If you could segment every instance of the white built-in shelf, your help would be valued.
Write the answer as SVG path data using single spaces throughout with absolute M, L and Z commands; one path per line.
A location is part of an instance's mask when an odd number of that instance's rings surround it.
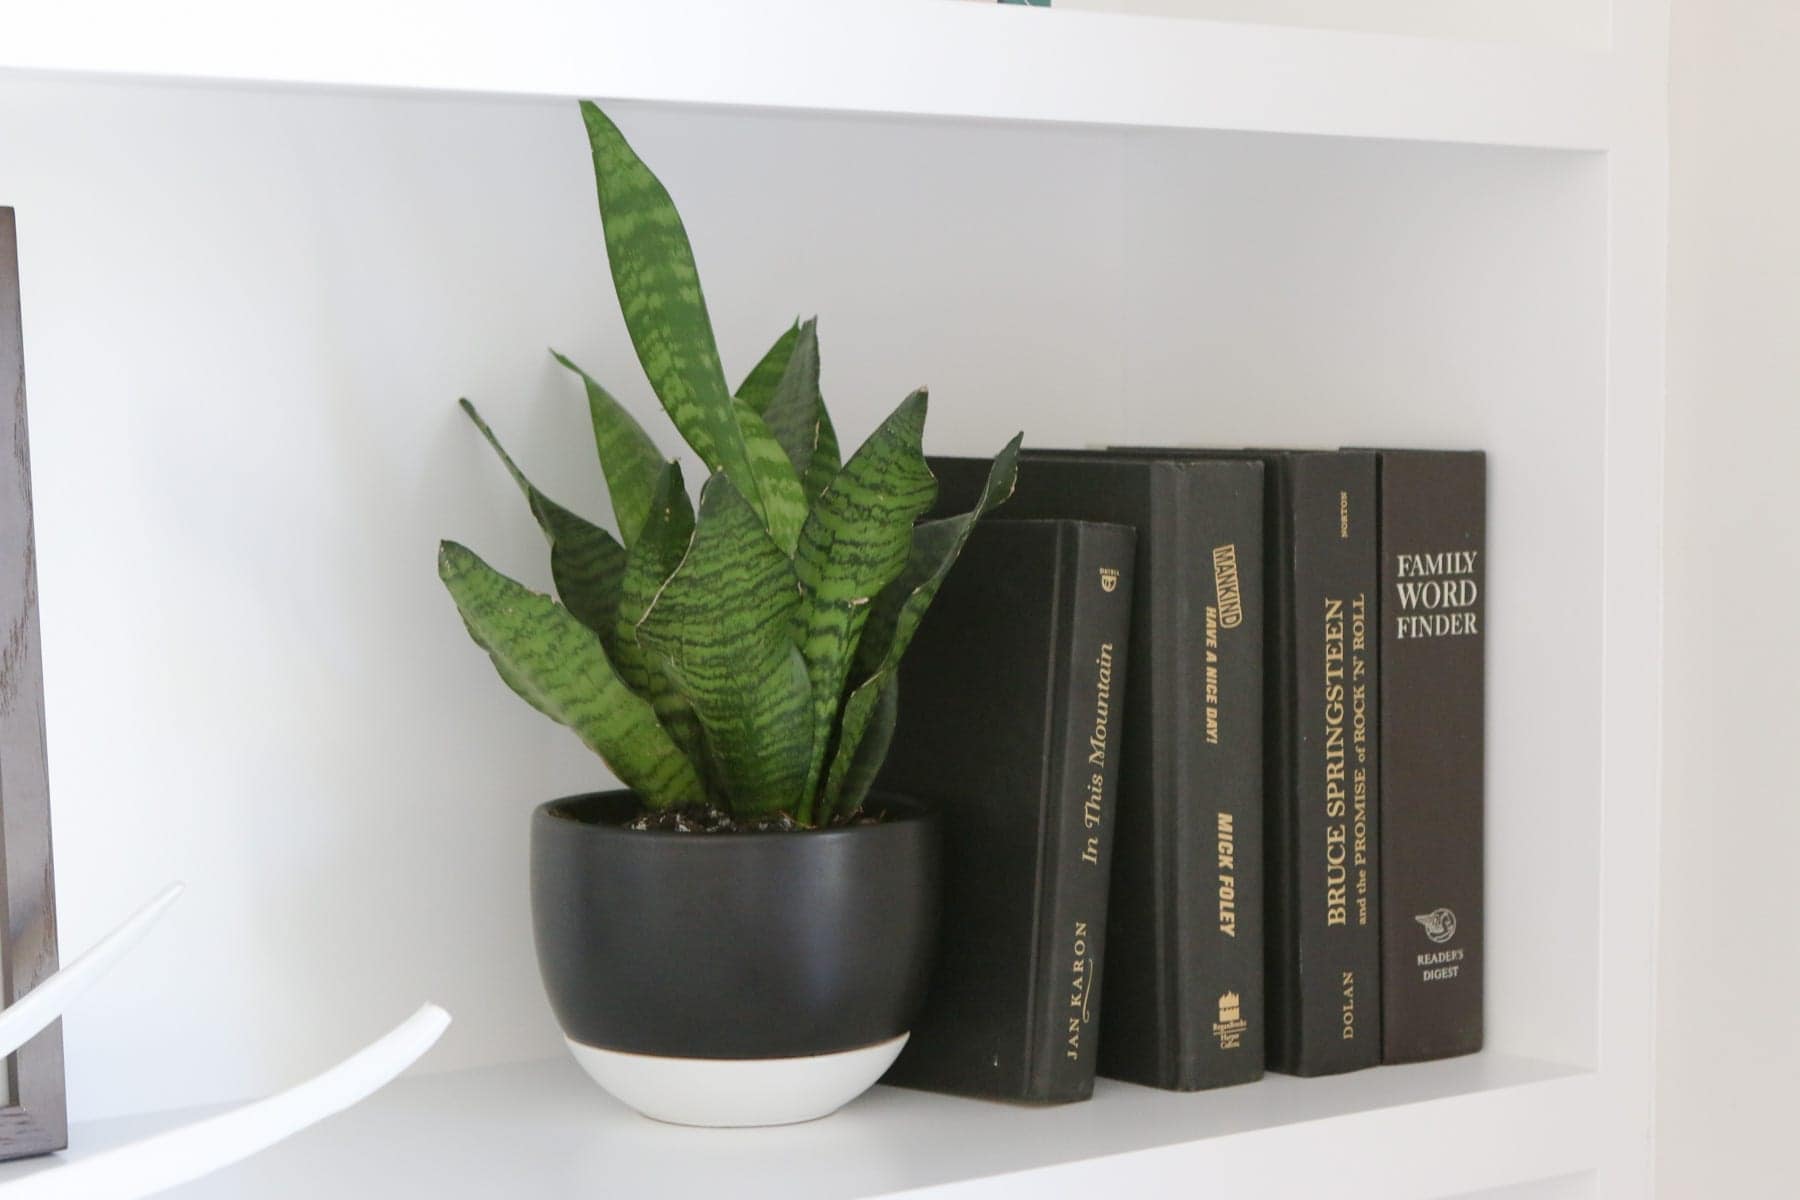
M 1598 1089 L 1591 1074 L 1530 1059 L 1483 1056 L 1313 1080 L 1273 1076 L 1250 1086 L 1182 1096 L 1103 1080 L 1090 1103 L 1038 1110 L 882 1087 L 825 1121 L 779 1129 L 711 1131 L 661 1125 L 636 1116 L 603 1094 L 567 1059 L 405 1079 L 361 1106 L 257 1158 L 172 1194 L 171 1200 L 315 1200 L 388 1200 L 402 1195 L 457 1200 L 497 1197 L 730 1197 L 734 1200 L 838 1200 L 929 1191 L 937 1195 L 1115 1197 L 1166 1194 L 1170 1179 L 1193 1178 L 1197 1196 L 1330 1194 L 1343 1200 L 1437 1196 L 1562 1176 L 1595 1166 Z M 76 1127 L 73 1154 L 91 1153 L 170 1126 L 195 1114 L 161 1114 Z M 56 1168 L 40 1163 L 0 1168 L 0 1183 L 29 1171 Z
M 1666 5 L 1653 0 L 1582 0 L 1568 40 L 1515 43 L 929 0 L 48 0 L 0 6 L 0 203 L 18 208 L 61 928 L 74 951 L 174 876 L 192 890 L 149 958 L 123 965 L 66 1026 L 74 1111 L 106 1116 L 272 1090 L 353 1045 L 382 1014 L 437 999 L 458 1018 L 433 1067 L 286 1146 L 178 1194 L 180 1200 L 397 1197 L 875 1196 L 922 1188 L 986 1196 L 1439 1198 L 1592 1172 L 1592 1196 L 1647 1195 L 1656 863 L 1660 613 L 1666 204 Z M 530 954 L 525 813 L 535 800 L 599 785 L 590 755 L 506 694 L 465 638 L 430 569 L 431 546 L 453 534 L 547 585 L 530 517 L 451 401 L 475 396 L 547 491 L 604 513 L 578 398 L 542 347 L 606 367 L 638 414 L 655 419 L 607 285 L 576 95 L 607 101 L 683 205 L 728 363 L 742 370 L 792 314 L 822 312 L 830 326 L 830 393 L 841 432 L 868 430 L 912 385 L 933 384 L 932 449 L 988 453 L 1021 427 L 1034 443 L 1481 445 L 1490 452 L 1495 618 L 1488 676 L 1487 1040 L 1507 1054 L 1184 1096 L 1103 1083 L 1093 1103 L 1040 1112 L 887 1089 L 814 1126 L 708 1134 L 650 1124 L 618 1108 L 565 1061 L 455 1071 L 549 1054 L 557 1042 Z M 164 1114 L 76 1126 L 76 1155 L 173 1124 Z M 1208 11 L 1292 8 L 1219 0 Z
M 183 0 L 150 6 L 130 0 L 63 0 L 8 11 L 0 68 L 124 76 L 655 101 L 779 109 L 1291 133 L 1576 149 L 1609 147 L 1616 102 L 1612 55 L 1576 49 L 1105 13 L 1047 11 L 936 0 L 556 0 L 313 0 L 301 5 L 248 5 L 229 0 Z

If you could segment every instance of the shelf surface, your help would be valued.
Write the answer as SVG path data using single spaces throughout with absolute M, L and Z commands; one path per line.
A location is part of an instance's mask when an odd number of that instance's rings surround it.
M 0 69 L 140 77 L 633 100 L 819 111 L 1295 133 L 1576 149 L 1607 148 L 1612 133 L 1613 59 L 1600 52 L 1225 22 L 917 0 L 569 0 L 323 0 L 277 8 L 214 0 L 145 5 L 128 0 L 62 0 L 7 11 Z
M 1294 1193 L 1318 1183 L 1340 1196 L 1431 1196 L 1549 1177 L 1591 1167 L 1596 1095 L 1594 1076 L 1568 1067 L 1486 1054 L 1468 1058 L 1308 1081 L 1280 1076 L 1226 1091 L 1181 1095 L 1102 1080 L 1091 1103 L 1037 1110 L 882 1087 L 825 1121 L 777 1129 L 712 1131 L 661 1125 L 636 1116 L 593 1087 L 572 1061 L 562 1060 L 407 1078 L 353 1110 L 245 1163 L 168 1195 L 181 1199 L 428 1196 L 444 1200 L 497 1196 L 565 1197 L 730 1195 L 737 1200 L 860 1197 L 901 1194 L 1088 1195 L 1101 1188 L 1148 1196 L 1173 1177 Z M 71 1157 L 94 1153 L 206 1114 L 198 1111 L 119 1119 L 74 1128 Z M 0 1182 L 56 1166 L 42 1161 L 0 1167 Z

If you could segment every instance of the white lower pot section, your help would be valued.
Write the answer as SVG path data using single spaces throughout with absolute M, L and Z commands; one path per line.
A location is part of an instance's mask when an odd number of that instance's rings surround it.
M 828 1116 L 872 1086 L 897 1058 L 910 1035 L 903 1034 L 891 1040 L 851 1050 L 815 1056 L 772 1059 L 708 1059 L 653 1056 L 595 1048 L 569 1040 L 568 1044 L 576 1060 L 603 1089 L 643 1115 L 665 1122 L 706 1127 L 735 1127 L 791 1124 Z

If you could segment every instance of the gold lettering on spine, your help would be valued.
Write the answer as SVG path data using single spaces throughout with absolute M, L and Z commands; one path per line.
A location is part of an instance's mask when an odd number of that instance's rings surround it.
M 1368 650 L 1367 596 L 1359 594 L 1352 603 L 1350 628 L 1352 668 L 1351 683 L 1352 744 L 1356 764 L 1353 774 L 1351 831 L 1358 927 L 1367 928 L 1370 922 L 1369 833 L 1370 772 Z
M 1103 800 L 1110 720 L 1110 702 L 1113 666 L 1113 643 L 1102 643 L 1096 660 L 1096 697 L 1092 730 L 1088 743 L 1087 763 L 1092 769 L 1085 783 L 1085 796 L 1083 802 L 1083 823 L 1088 832 L 1082 849 L 1081 862 L 1097 867 L 1099 863 L 1099 836 L 1097 832 L 1103 821 Z
M 1204 689 L 1204 732 L 1206 745 L 1219 745 L 1219 676 L 1218 659 L 1220 622 L 1218 609 L 1207 605 L 1204 612 L 1204 634 L 1203 641 L 1205 654 Z
M 1212 553 L 1219 620 L 1221 626 L 1226 629 L 1236 628 L 1242 622 L 1243 614 L 1240 583 L 1235 543 L 1229 543 L 1215 548 Z
M 1222 935 L 1235 938 L 1237 932 L 1235 898 L 1235 832 L 1233 814 L 1219 811 L 1216 815 L 1219 929 Z
M 1220 656 L 1221 632 L 1241 626 L 1243 619 L 1243 604 L 1235 544 L 1228 543 L 1213 548 L 1212 556 L 1217 604 L 1204 607 L 1204 737 L 1206 745 L 1217 746 L 1221 741 L 1221 689 Z
M 1344 601 L 1327 597 L 1324 602 L 1324 755 L 1326 917 L 1329 927 L 1348 924 L 1346 793 L 1345 700 L 1345 626 Z
M 1081 1035 L 1084 1027 L 1091 1018 L 1090 1008 L 1093 978 L 1093 964 L 1088 955 L 1088 927 L 1086 921 L 1075 921 L 1072 948 L 1073 952 L 1068 1014 L 1066 1028 L 1065 1058 L 1071 1061 L 1079 1060 L 1081 1051 Z

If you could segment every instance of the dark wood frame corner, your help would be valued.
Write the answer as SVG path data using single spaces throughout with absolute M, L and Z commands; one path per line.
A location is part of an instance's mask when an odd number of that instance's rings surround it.
M 4 929 L 4 945 L 0 947 L 0 997 L 8 1006 L 57 970 L 58 963 L 39 627 L 15 216 L 12 209 L 0 207 L 0 400 L 11 394 L 0 434 L 0 700 L 0 924 Z M 68 1141 L 61 1022 L 57 1021 L 5 1061 L 12 1102 L 0 1109 L 0 1159 L 11 1159 L 63 1149 Z

